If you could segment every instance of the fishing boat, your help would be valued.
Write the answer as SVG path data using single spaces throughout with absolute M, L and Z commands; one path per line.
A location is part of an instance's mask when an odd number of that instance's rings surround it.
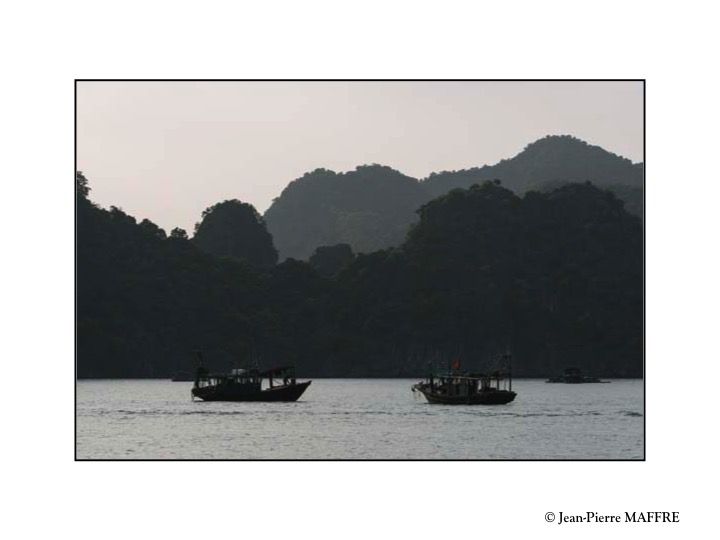
M 229 374 L 210 374 L 202 365 L 197 371 L 192 392 L 193 399 L 198 398 L 204 401 L 229 401 L 242 402 L 246 401 L 263 402 L 290 402 L 297 401 L 311 383 L 311 381 L 300 382 L 296 380 L 294 366 L 284 366 L 262 371 L 255 369 L 233 369 Z M 264 378 L 268 380 L 267 386 L 262 385 Z
M 566 368 L 562 375 L 551 377 L 546 380 L 547 383 L 562 383 L 571 384 L 594 383 L 607 383 L 611 381 L 603 381 L 596 377 L 588 376 L 584 375 L 580 369 L 576 368 Z
M 459 371 L 459 365 L 457 362 L 449 373 L 440 375 L 435 375 L 431 373 L 428 377 L 412 386 L 412 391 L 422 393 L 430 404 L 463 405 L 498 405 L 510 403 L 514 400 L 517 394 L 512 389 L 512 375 L 510 371 L 506 373 L 495 371 L 489 374 L 477 373 L 464 373 Z M 503 359 L 509 361 L 509 355 L 505 355 Z

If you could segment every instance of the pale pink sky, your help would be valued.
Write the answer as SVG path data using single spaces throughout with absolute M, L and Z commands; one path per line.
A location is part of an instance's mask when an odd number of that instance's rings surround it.
M 139 219 L 148 218 L 167 230 L 179 225 L 191 232 L 203 209 L 224 199 L 235 198 L 252 203 L 262 214 L 290 181 L 315 168 L 323 167 L 338 171 L 350 170 L 361 164 L 378 163 L 390 166 L 419 179 L 434 171 L 461 169 L 493 163 L 519 153 L 525 145 L 548 134 L 570 134 L 635 161 L 643 161 L 643 90 L 641 82 L 79 82 L 77 88 L 77 164 L 90 180 L 92 200 L 103 206 L 115 205 Z

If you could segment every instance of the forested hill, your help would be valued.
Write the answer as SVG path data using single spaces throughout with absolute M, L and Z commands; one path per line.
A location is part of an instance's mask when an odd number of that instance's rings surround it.
M 641 376 L 642 368 L 642 231 L 639 219 L 627 213 L 615 195 L 589 184 L 571 184 L 546 193 L 532 192 L 523 197 L 491 182 L 453 191 L 422 206 L 417 225 L 400 247 L 356 256 L 347 245 L 317 251 L 309 263 L 294 260 L 272 263 L 273 245 L 255 211 L 238 201 L 210 208 L 203 219 L 222 208 L 219 216 L 242 229 L 221 243 L 211 241 L 202 245 L 178 228 L 169 235 L 146 219 L 140 222 L 116 208 L 102 209 L 90 202 L 87 181 L 78 174 L 77 219 L 77 368 L 79 377 L 169 377 L 175 370 L 194 368 L 193 350 L 202 349 L 211 370 L 225 370 L 258 358 L 261 367 L 294 362 L 301 376 L 420 376 L 433 361 L 440 366 L 457 357 L 468 370 L 494 367 L 489 359 L 509 348 L 513 351 L 515 375 L 544 377 L 570 365 L 599 376 Z M 262 247 L 263 258 L 252 261 L 245 242 Z
M 503 185 L 519 194 L 524 193 L 529 190 L 541 190 L 548 184 L 590 181 L 596 185 L 606 187 L 617 185 L 641 188 L 643 184 L 643 165 L 639 163 L 634 164 L 627 159 L 568 135 L 562 136 L 548 136 L 531 143 L 521 152 L 512 158 L 503 160 L 494 165 L 457 171 L 434 173 L 421 182 L 431 197 L 438 196 L 456 187 L 467 188 L 472 185 L 486 180 L 501 179 Z
M 319 169 L 293 181 L 273 203 L 264 216 L 281 259 L 289 257 L 307 260 L 318 246 L 347 243 L 357 252 L 365 253 L 400 245 L 417 216 L 415 212 L 422 204 L 455 188 L 465 188 L 489 180 L 500 179 L 503 186 L 521 195 L 529 190 L 548 191 L 567 183 L 590 181 L 613 191 L 626 203 L 630 212 L 642 217 L 643 166 L 570 136 L 548 136 L 529 145 L 519 154 L 494 165 L 464 170 L 435 173 L 420 182 L 388 167 L 376 165 L 359 167 L 348 174 Z
M 347 243 L 357 252 L 368 252 L 399 245 L 405 238 L 409 224 L 416 219 L 415 211 L 429 198 L 418 181 L 388 167 L 377 165 L 359 167 L 347 173 L 337 173 L 322 168 L 306 174 L 290 183 L 263 216 L 281 257 L 307 260 L 318 246 Z
M 488 182 L 463 190 L 455 190 L 421 207 L 420 221 L 400 248 L 358 257 L 337 279 L 338 292 L 332 298 L 338 337 L 348 333 L 347 344 L 363 343 L 363 364 L 379 372 L 389 363 L 401 373 L 418 373 L 430 360 L 446 366 L 449 358 L 461 358 L 465 366 L 481 369 L 488 367 L 486 361 L 509 347 L 515 355 L 518 375 L 541 376 L 579 363 L 581 369 L 610 376 L 640 376 L 642 372 L 642 228 L 638 218 L 627 213 L 617 197 L 590 184 L 571 184 L 548 193 L 532 192 L 521 198 L 501 186 Z M 338 347 L 338 359 L 352 355 L 353 347 Z M 357 360 L 348 359 L 347 365 L 355 367 Z

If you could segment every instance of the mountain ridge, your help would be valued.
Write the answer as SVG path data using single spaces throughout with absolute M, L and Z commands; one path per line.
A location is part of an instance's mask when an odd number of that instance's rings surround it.
M 289 258 L 307 260 L 318 246 L 348 243 L 356 253 L 367 253 L 399 245 L 417 219 L 417 211 L 423 204 L 456 188 L 465 189 L 485 181 L 499 179 L 503 186 L 519 194 L 532 190 L 543 191 L 568 183 L 589 181 L 602 188 L 611 190 L 623 199 L 631 212 L 642 217 L 642 192 L 644 181 L 644 163 L 637 163 L 570 135 L 548 135 L 529 144 L 518 154 L 492 165 L 433 173 L 422 179 L 417 179 L 384 165 L 361 165 L 350 171 L 338 173 L 327 169 L 316 169 L 290 182 L 263 215 L 282 259 Z

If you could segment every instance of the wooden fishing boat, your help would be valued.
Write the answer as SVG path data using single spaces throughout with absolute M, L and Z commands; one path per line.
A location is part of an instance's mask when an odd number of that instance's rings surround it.
M 424 380 L 412 386 L 412 391 L 422 393 L 430 404 L 461 405 L 496 405 L 507 404 L 514 400 L 517 394 L 512 389 L 512 376 L 510 370 L 506 374 L 499 371 L 488 374 L 468 374 L 462 373 L 457 369 L 453 369 L 449 373 L 442 375 L 431 374 Z M 509 361 L 509 354 L 502 358 Z
M 290 402 L 297 401 L 311 383 L 311 381 L 297 382 L 293 366 L 285 366 L 262 371 L 255 369 L 234 369 L 228 374 L 210 374 L 201 366 L 197 372 L 194 385 L 192 389 L 192 396 L 206 401 L 265 402 Z M 263 379 L 268 379 L 268 385 L 263 387 Z

